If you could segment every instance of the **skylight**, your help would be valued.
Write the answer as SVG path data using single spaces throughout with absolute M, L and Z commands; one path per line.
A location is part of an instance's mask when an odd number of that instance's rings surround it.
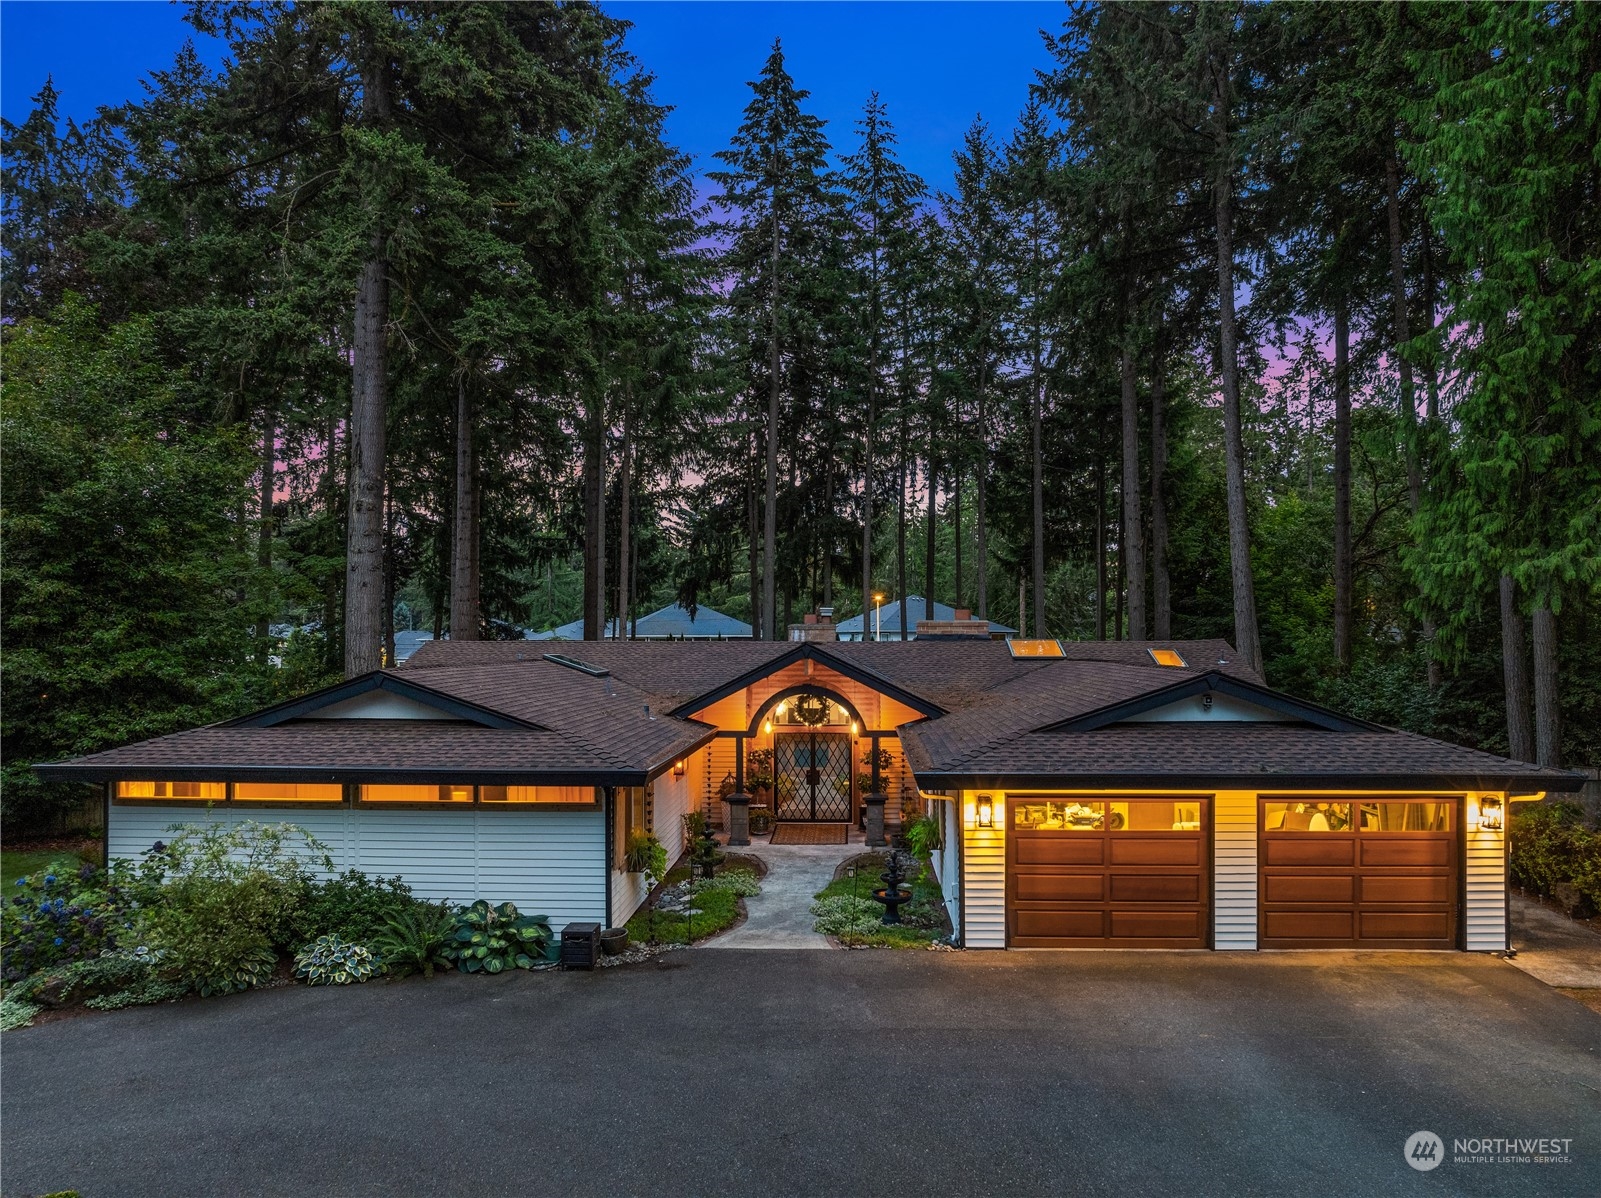
M 1054 639 L 1025 639 L 1009 638 L 1007 642 L 1012 658 L 1063 658 L 1065 654 L 1061 643 Z
M 598 678 L 604 678 L 609 676 L 609 671 L 603 668 L 592 665 L 562 654 L 554 653 L 543 654 L 543 660 Z
M 1160 666 L 1166 667 L 1183 668 L 1188 664 L 1176 650 L 1164 648 L 1148 648 L 1147 651 L 1155 663 Z

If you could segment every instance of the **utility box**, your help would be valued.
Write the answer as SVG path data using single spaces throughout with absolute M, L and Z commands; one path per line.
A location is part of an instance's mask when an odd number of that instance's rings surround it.
M 563 969 L 578 969 L 591 970 L 595 968 L 599 953 L 600 923 L 573 922 L 566 925 L 561 931 L 561 965 Z

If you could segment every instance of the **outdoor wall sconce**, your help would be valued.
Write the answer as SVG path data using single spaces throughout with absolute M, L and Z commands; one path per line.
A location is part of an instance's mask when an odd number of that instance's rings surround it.
M 1498 796 L 1485 796 L 1480 801 L 1479 826 L 1482 831 L 1501 831 L 1503 827 L 1503 802 Z
M 983 794 L 978 797 L 977 806 L 977 827 L 987 829 L 994 827 L 994 807 L 992 795 Z
M 682 760 L 676 760 L 673 766 L 673 776 L 676 778 L 684 777 L 686 772 L 686 763 Z
M 764 720 L 763 729 L 763 734 L 771 734 L 773 728 L 771 719 Z
M 858 736 L 860 730 L 858 721 L 853 720 L 851 724 L 851 732 L 852 736 Z

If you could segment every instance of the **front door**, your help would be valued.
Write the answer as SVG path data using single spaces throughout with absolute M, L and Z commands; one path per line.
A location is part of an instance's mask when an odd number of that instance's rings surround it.
M 847 734 L 810 731 L 780 734 L 776 739 L 776 774 L 775 816 L 778 820 L 848 822 L 851 817 L 851 740 Z

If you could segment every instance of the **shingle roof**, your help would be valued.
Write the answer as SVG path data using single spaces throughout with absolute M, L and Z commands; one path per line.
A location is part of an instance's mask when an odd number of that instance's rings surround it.
M 875 609 L 840 621 L 837 627 L 842 634 L 855 635 L 878 633 L 882 635 L 893 632 L 898 639 L 901 626 L 902 600 L 893 600 Z M 926 618 L 925 600 L 922 596 L 908 596 L 905 601 L 908 617 L 908 633 L 915 635 L 916 622 Z M 934 604 L 934 619 L 938 621 L 952 621 L 956 615 L 954 607 L 936 600 Z M 991 634 L 1015 634 L 1016 630 L 991 619 L 988 626 Z
M 628 630 L 631 635 L 621 639 L 644 638 L 656 639 L 715 638 L 750 639 L 753 630 L 749 624 L 707 607 L 699 607 L 693 612 L 675 603 L 637 618 Z M 578 619 L 546 632 L 530 633 L 526 639 L 534 641 L 556 640 L 583 641 L 586 621 Z M 606 639 L 617 638 L 618 620 L 613 617 L 606 623 Z
M 40 768 L 47 776 L 84 779 L 131 777 L 157 769 L 174 776 L 395 778 L 456 774 L 608 784 L 636 784 L 710 740 L 707 726 L 668 714 L 799 655 L 835 665 L 870 684 L 920 700 L 931 715 L 900 728 L 906 758 L 923 785 L 1189 785 L 1257 787 L 1264 784 L 1339 786 L 1576 789 L 1582 779 L 1409 734 L 1351 724 L 1346 732 L 1316 726 L 1317 712 L 1285 702 L 1286 723 L 1113 724 L 1088 730 L 1042 731 L 1093 712 L 1097 721 L 1126 718 L 1120 705 L 1184 684 L 1205 689 L 1237 679 L 1270 706 L 1274 698 L 1223 642 L 1066 642 L 1063 659 L 1015 658 L 1000 641 L 824 642 L 727 642 L 601 641 L 551 646 L 487 641 L 425 643 L 402 669 L 376 677 L 414 682 L 448 708 L 455 699 L 532 727 L 486 728 L 470 722 L 290 719 L 264 727 L 208 727 Z M 1176 647 L 1188 665 L 1159 667 L 1146 648 Z M 548 650 L 606 672 L 602 677 L 544 659 Z

